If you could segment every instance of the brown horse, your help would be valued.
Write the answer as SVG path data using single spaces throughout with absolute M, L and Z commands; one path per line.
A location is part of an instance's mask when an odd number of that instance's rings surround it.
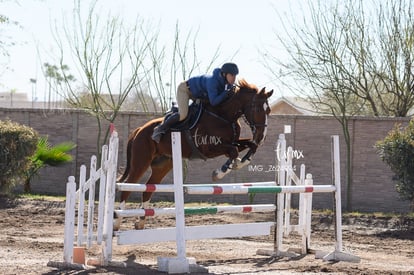
M 239 169 L 249 163 L 258 146 L 264 141 L 266 135 L 267 121 L 267 116 L 270 112 L 268 99 L 274 91 L 266 92 L 264 88 L 259 91 L 257 87 L 248 83 L 244 80 L 240 80 L 233 96 L 218 106 L 213 107 L 207 103 L 198 122 L 192 129 L 187 131 L 187 137 L 182 133 L 182 158 L 191 158 L 195 155 L 205 159 L 224 155 L 229 158 L 225 164 L 213 172 L 213 181 L 221 179 L 233 169 Z M 136 183 L 143 175 L 150 166 L 152 172 L 146 184 L 158 184 L 172 168 L 171 133 L 167 132 L 161 139 L 160 143 L 156 143 L 151 137 L 155 127 L 162 122 L 163 118 L 159 118 L 150 121 L 133 131 L 129 137 L 127 147 L 127 161 L 125 170 L 118 182 Z M 241 128 L 238 119 L 243 116 L 252 130 L 252 139 L 239 139 Z M 142 208 L 148 206 L 152 193 L 144 192 L 142 196 Z M 121 195 L 121 209 L 131 192 L 123 191 Z M 140 221 L 135 227 L 140 229 L 144 227 L 145 217 L 141 217 Z M 243 158 L 238 158 L 240 151 L 250 148 Z

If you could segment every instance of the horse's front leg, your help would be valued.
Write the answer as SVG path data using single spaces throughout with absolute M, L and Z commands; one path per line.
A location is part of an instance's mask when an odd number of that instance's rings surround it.
M 226 175 L 231 172 L 231 171 L 233 168 L 235 161 L 235 160 L 238 156 L 238 150 L 236 146 L 231 146 L 233 145 L 229 146 L 229 150 L 227 154 L 229 157 L 229 158 L 224 164 L 222 167 L 217 169 L 213 171 L 212 178 L 213 181 L 216 181 L 221 179 Z
M 248 152 L 241 158 L 237 158 L 234 162 L 232 169 L 236 170 L 240 169 L 244 167 L 250 163 L 252 158 L 256 151 L 258 146 L 255 143 L 248 139 L 242 139 L 237 142 L 238 149 L 239 151 L 243 151 L 247 148 L 249 148 Z
M 213 171 L 212 180 L 215 181 L 222 179 L 223 177 L 229 173 L 230 173 L 233 168 L 234 160 L 229 158 L 222 167 L 217 169 Z

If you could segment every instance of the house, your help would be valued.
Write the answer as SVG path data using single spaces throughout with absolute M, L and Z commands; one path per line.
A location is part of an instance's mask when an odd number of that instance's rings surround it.
M 11 91 L 9 92 L 0 92 L 0 107 L 20 108 L 25 107 L 30 107 L 30 101 L 28 101 L 28 98 L 26 93 L 20 93 Z
M 271 109 L 271 114 L 282 114 L 303 115 L 316 115 L 318 114 L 314 107 L 308 102 L 303 98 L 299 97 L 280 97 L 280 98 L 273 102 L 270 107 Z
M 52 101 L 48 102 L 44 101 L 39 101 L 35 100 L 35 101 L 30 100 L 27 94 L 28 93 L 20 92 L 8 91 L 10 92 L 0 92 L 0 108 L 14 108 L 19 109 L 30 108 L 51 109 L 64 107 L 64 101 Z

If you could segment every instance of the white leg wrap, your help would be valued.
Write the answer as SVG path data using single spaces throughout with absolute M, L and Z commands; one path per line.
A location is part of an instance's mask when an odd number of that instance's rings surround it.
M 227 169 L 227 171 L 225 172 L 221 172 L 223 171 L 219 168 L 220 169 L 216 169 L 213 174 L 214 176 L 214 180 L 218 180 L 223 178 L 226 175 L 231 172 L 231 169 Z
M 244 167 L 250 163 L 250 159 L 249 161 L 248 159 L 243 162 L 242 162 L 240 158 L 237 158 L 235 161 L 234 166 L 233 164 L 233 169 L 236 170 L 240 169 Z

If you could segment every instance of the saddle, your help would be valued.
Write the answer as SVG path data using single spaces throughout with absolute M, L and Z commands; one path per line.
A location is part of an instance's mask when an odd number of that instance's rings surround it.
M 206 161 L 207 157 L 203 155 L 197 147 L 196 147 L 190 131 L 192 129 L 196 126 L 203 112 L 204 108 L 202 101 L 195 100 L 191 105 L 190 104 L 188 113 L 187 118 L 180 122 L 174 125 L 169 129 L 172 131 L 178 131 L 182 132 L 190 145 L 192 149 L 190 159 L 202 159 Z M 165 119 L 166 119 L 174 113 L 178 111 L 178 110 L 175 106 L 166 114 Z
M 172 126 L 171 129 L 173 131 L 185 131 L 190 130 L 195 127 L 199 120 L 203 111 L 203 106 L 202 102 L 194 101 L 189 107 L 189 109 L 187 117 L 182 121 Z M 166 116 L 166 117 L 177 111 L 172 108 Z

